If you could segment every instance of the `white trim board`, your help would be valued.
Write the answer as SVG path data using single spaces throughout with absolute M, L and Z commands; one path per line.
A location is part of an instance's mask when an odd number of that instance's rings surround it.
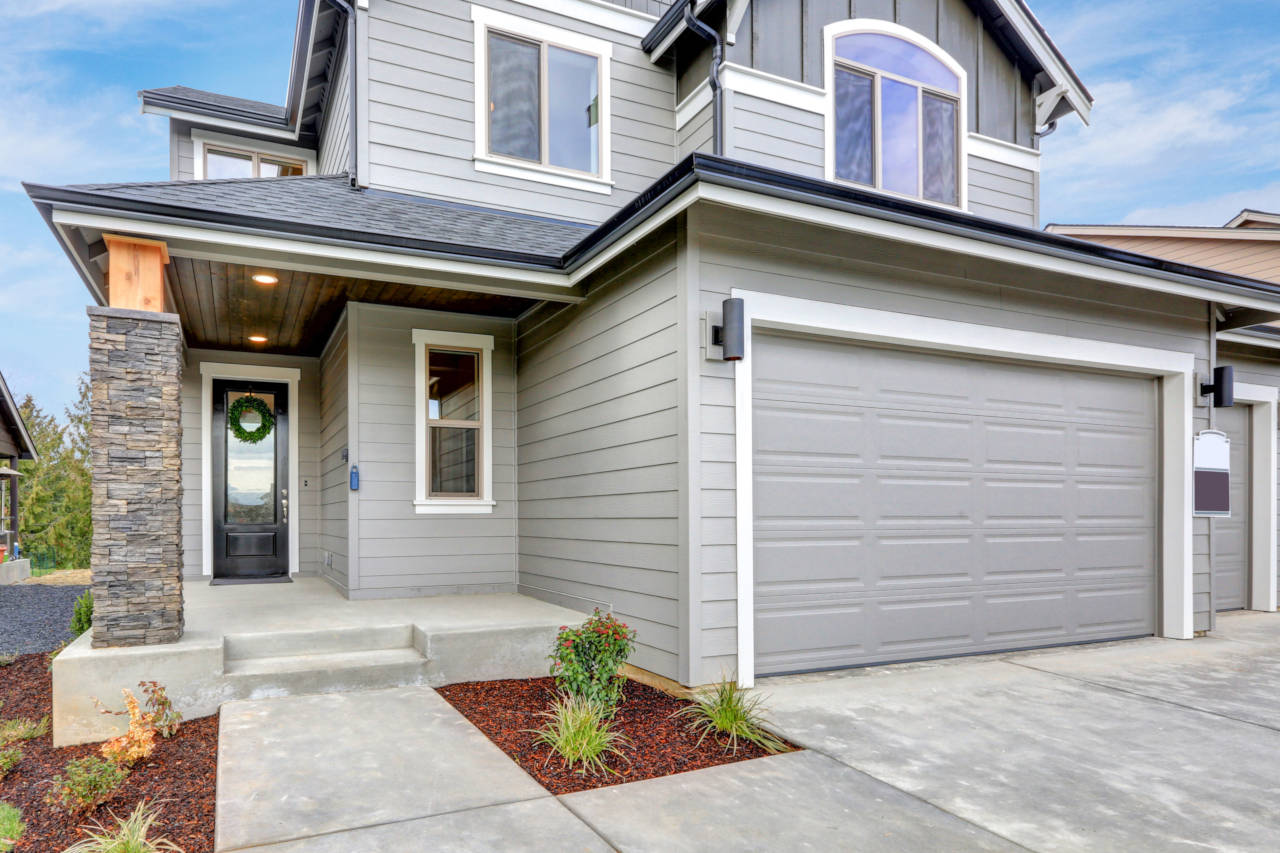
M 1237 402 L 1250 404 L 1251 437 L 1250 442 L 1250 577 L 1248 607 L 1253 610 L 1274 612 L 1277 608 L 1277 403 L 1280 393 L 1276 387 L 1243 383 L 1235 383 L 1235 398 Z M 1260 436 L 1268 436 L 1269 440 L 1260 440 Z
M 196 180 L 205 180 L 205 149 L 209 144 L 216 148 L 229 148 L 304 162 L 307 175 L 316 175 L 318 170 L 316 152 L 310 149 L 206 131 L 194 127 L 190 133 L 193 145 L 193 175 Z
M 1037 173 L 1041 172 L 1041 151 L 979 134 L 971 131 L 968 135 L 968 155 L 974 156 Z
M 1195 354 L 975 324 L 782 296 L 734 288 L 730 295 L 744 300 L 744 358 L 735 364 L 735 514 L 737 574 L 737 678 L 744 688 L 755 684 L 754 612 L 753 330 L 764 329 L 817 334 L 850 340 L 1074 367 L 1141 373 L 1161 380 L 1161 471 L 1159 597 L 1159 636 L 1189 640 L 1194 635 L 1192 533 L 1192 394 Z
M 822 88 L 806 84 L 731 62 L 723 62 L 722 67 L 722 83 L 725 89 L 813 113 L 823 114 L 826 108 L 826 93 Z
M 512 0 L 517 3 L 583 23 L 593 24 L 638 38 L 644 38 L 657 22 L 657 17 L 603 0 Z
M 193 125 L 200 125 L 221 128 L 241 133 L 294 141 L 298 140 L 298 133 L 294 131 L 271 128 L 253 124 L 218 118 L 202 114 L 152 105 L 142 104 L 141 113 L 159 115 L 187 122 Z
M 212 362 L 200 362 L 199 369 L 201 377 L 201 515 L 202 575 L 211 576 L 213 559 L 212 532 L 212 385 L 213 379 L 257 379 L 288 384 L 289 411 L 288 442 L 289 446 L 288 473 L 290 494 L 295 502 L 295 512 L 288 529 L 289 575 L 297 574 L 300 566 L 301 493 L 299 487 L 299 424 L 301 408 L 298 396 L 301 369 Z

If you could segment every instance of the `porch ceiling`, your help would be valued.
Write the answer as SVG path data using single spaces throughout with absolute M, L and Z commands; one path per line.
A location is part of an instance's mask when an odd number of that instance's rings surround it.
M 174 255 L 165 271 L 174 309 L 180 316 L 189 347 L 316 355 L 320 352 L 345 304 L 350 301 L 513 318 L 535 304 L 535 300 L 505 295 L 473 292 L 418 284 L 403 284 L 254 265 L 228 263 Z M 280 278 L 278 284 L 264 285 L 253 281 L 251 275 L 264 271 Z M 251 334 L 267 337 L 266 344 L 249 341 Z

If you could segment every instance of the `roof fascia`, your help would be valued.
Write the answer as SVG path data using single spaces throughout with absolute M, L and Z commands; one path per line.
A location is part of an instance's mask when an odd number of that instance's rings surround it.
M 1223 227 L 1234 229 L 1238 229 L 1249 221 L 1266 223 L 1280 227 L 1280 214 L 1266 213 L 1264 212 L 1245 209 L 1238 214 L 1229 222 Z
M 1050 224 L 1044 230 L 1049 233 L 1085 239 L 1092 237 L 1145 237 L 1156 238 L 1271 241 L 1280 241 L 1280 229 L 1245 229 L 1229 227 L 1172 227 L 1150 226 L 1099 226 Z
M 27 453 L 19 458 L 34 461 L 39 461 L 38 451 L 18 407 L 2 374 L 0 374 L 0 392 L 2 392 L 4 405 L 11 415 L 11 419 L 17 430 Z

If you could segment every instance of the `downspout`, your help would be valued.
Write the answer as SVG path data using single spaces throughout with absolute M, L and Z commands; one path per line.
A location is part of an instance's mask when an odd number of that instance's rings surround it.
M 349 82 L 349 140 L 348 175 L 352 187 L 358 187 L 357 166 L 357 91 L 356 44 L 356 27 L 355 12 L 345 0 L 325 0 L 345 16 L 346 26 L 346 48 Z
M 1216 598 L 1214 584 L 1214 517 L 1207 517 L 1207 553 L 1209 614 L 1208 631 L 1216 630 Z M 1208 307 L 1209 313 L 1209 323 L 1208 374 L 1211 382 L 1216 367 L 1217 329 L 1217 303 L 1210 302 Z M 1215 410 L 1212 398 L 1209 402 L 1207 420 L 1209 429 L 1215 429 Z
M 687 28 L 712 46 L 712 59 L 708 80 L 712 95 L 713 123 L 713 155 L 723 157 L 723 97 L 720 76 L 720 70 L 723 59 L 723 40 L 719 32 L 711 28 L 697 18 L 695 12 L 696 0 L 689 0 L 684 10 L 684 21 Z

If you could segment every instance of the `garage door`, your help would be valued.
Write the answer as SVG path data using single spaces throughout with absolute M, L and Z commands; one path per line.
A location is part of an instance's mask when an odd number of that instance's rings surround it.
M 1156 615 L 1158 408 L 1154 380 L 854 345 L 841 342 L 758 334 L 753 345 L 754 412 L 756 671 L 761 675 L 1154 634 Z
M 1213 542 L 1214 554 L 1213 577 L 1214 606 L 1218 611 L 1241 609 L 1246 606 L 1246 591 L 1249 579 L 1250 503 L 1249 468 L 1250 410 L 1248 406 L 1241 404 L 1231 408 L 1218 409 L 1215 413 L 1215 426 L 1227 434 L 1231 442 L 1230 462 L 1231 474 L 1230 498 L 1232 511 L 1230 518 L 1213 519 Z

